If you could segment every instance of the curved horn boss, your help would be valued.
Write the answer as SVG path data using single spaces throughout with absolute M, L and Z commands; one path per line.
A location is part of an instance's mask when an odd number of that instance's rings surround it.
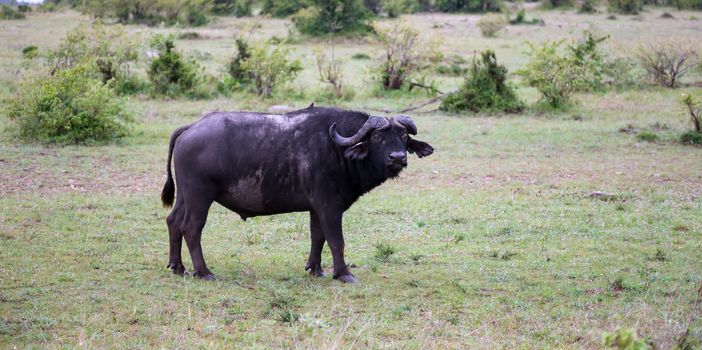
M 358 131 L 356 134 L 349 137 L 344 137 L 338 134 L 336 130 L 336 123 L 332 124 L 329 130 L 329 134 L 332 139 L 334 143 L 340 146 L 351 146 L 359 142 L 371 131 L 375 129 L 381 129 L 389 126 L 389 122 L 386 118 L 378 116 L 371 116 Z

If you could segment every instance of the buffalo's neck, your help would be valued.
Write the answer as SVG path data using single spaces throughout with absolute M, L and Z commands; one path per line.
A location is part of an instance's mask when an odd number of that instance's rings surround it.
M 355 196 L 354 201 L 359 197 L 369 192 L 387 180 L 384 172 L 374 168 L 370 163 L 365 161 L 357 162 L 351 161 L 349 165 L 349 172 L 348 172 L 351 182 L 353 195 Z

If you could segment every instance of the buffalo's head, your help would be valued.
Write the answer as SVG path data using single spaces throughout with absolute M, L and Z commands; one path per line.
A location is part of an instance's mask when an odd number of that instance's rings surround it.
M 413 139 L 408 135 L 416 135 L 417 127 L 411 118 L 406 116 L 400 116 L 392 118 L 388 118 L 372 115 L 354 135 L 347 137 L 340 136 L 336 130 L 336 124 L 332 124 L 329 130 L 330 135 L 335 144 L 346 147 L 343 155 L 347 158 L 353 160 L 369 160 L 378 169 L 385 172 L 389 178 L 397 176 L 402 169 L 407 166 L 407 152 L 416 154 L 420 158 L 431 155 L 435 149 L 427 143 Z

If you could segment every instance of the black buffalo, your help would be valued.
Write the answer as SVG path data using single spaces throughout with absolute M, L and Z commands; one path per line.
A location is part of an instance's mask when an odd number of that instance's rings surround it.
M 356 282 L 344 260 L 344 240 L 342 232 L 342 215 L 359 197 L 391 178 L 395 178 L 407 164 L 407 151 L 421 158 L 434 153 L 431 145 L 408 136 L 417 134 L 416 124 L 407 116 L 390 118 L 374 116 L 359 112 L 309 106 L 311 107 L 282 115 L 242 112 L 217 112 L 208 114 L 196 123 L 177 129 L 170 139 L 166 181 L 161 196 L 165 207 L 173 205 L 175 187 L 170 167 L 172 157 L 178 178 L 176 203 L 167 219 L 170 241 L 169 267 L 175 274 L 185 274 L 181 253 L 183 236 L 190 252 L 195 276 L 209 280 L 215 278 L 206 265 L 201 246 L 201 235 L 211 204 L 216 202 L 237 213 L 243 218 L 282 213 L 308 211 L 310 215 L 311 249 L 305 269 L 315 276 L 323 276 L 321 253 L 325 240 L 329 245 L 333 258 L 334 271 L 333 277 L 345 282 Z

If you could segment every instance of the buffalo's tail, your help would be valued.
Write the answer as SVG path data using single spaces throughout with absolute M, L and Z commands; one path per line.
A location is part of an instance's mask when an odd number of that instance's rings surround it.
M 180 128 L 174 131 L 170 139 L 168 155 L 167 168 L 167 180 L 164 186 L 161 194 L 161 198 L 163 206 L 167 208 L 172 206 L 173 204 L 175 192 L 175 185 L 172 174 L 171 169 L 171 164 L 173 151 L 175 143 L 177 139 L 183 132 L 187 130 L 190 126 L 189 125 Z

